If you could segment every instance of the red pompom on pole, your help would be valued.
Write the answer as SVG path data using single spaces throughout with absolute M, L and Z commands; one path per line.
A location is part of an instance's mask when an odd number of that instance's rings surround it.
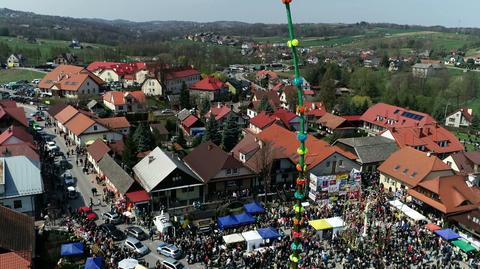
M 282 0 L 282 3 L 285 4 L 289 4 L 294 0 Z

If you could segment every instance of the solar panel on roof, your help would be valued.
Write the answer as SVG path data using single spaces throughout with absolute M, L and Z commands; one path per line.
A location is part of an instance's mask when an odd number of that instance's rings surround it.
M 396 109 L 394 112 L 394 114 L 396 114 L 400 112 L 400 109 Z
M 424 116 L 423 116 L 409 112 L 404 112 L 400 115 L 407 118 L 413 119 L 418 121 L 423 119 Z

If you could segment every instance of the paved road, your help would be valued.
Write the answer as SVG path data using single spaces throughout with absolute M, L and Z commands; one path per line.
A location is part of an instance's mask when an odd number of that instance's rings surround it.
M 94 187 L 101 193 L 103 188 L 92 181 L 94 179 L 94 175 L 87 175 L 83 173 L 81 167 L 77 166 L 76 163 L 75 156 L 70 156 L 68 159 L 72 166 L 71 172 L 76 181 L 76 188 L 80 195 L 76 200 L 69 200 L 69 204 L 73 209 L 90 205 L 90 200 L 92 197 L 94 204 L 93 209 L 100 217 L 102 213 L 109 211 L 110 207 L 102 202 L 102 205 L 98 205 L 98 200 L 101 199 L 101 195 L 93 196 L 91 189 Z M 165 257 L 156 253 L 156 248 L 160 242 L 159 240 L 150 241 L 149 239 L 142 242 L 150 248 L 151 252 L 143 258 L 151 267 L 155 265 L 158 260 L 163 260 Z M 44 132 L 55 137 L 54 140 L 62 152 L 66 155 L 67 147 L 63 138 L 54 134 L 53 128 L 45 128 Z M 36 107 L 31 105 L 19 104 L 24 107 L 27 117 L 36 110 Z M 188 268 L 195 269 L 200 269 L 204 267 L 200 264 L 195 264 L 193 265 L 188 265 Z M 122 224 L 116 226 L 121 230 L 125 230 L 128 225 Z M 185 265 L 187 265 L 186 259 L 182 259 L 181 262 Z M 96 220 L 98 225 L 104 222 L 101 220 Z M 73 147 L 69 147 L 70 151 Z M 148 230 L 144 232 L 148 234 Z M 119 244 L 123 244 L 122 240 Z

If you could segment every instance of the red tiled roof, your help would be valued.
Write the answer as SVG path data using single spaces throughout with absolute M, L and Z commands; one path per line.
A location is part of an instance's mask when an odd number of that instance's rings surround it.
M 167 74 L 165 76 L 165 80 L 172 80 L 179 79 L 192 76 L 199 76 L 200 74 L 200 72 L 196 69 L 186 69 L 184 70 L 173 71 L 167 72 Z
M 198 121 L 200 120 L 195 116 L 194 115 L 190 115 L 181 122 L 182 125 L 188 128 L 192 126 Z
M 380 165 L 378 169 L 381 172 L 399 180 L 411 186 L 415 186 L 425 178 L 429 173 L 437 171 L 451 171 L 453 176 L 453 172 L 449 166 L 441 161 L 439 158 L 433 155 L 428 156 L 427 153 L 416 150 L 410 147 L 405 147 L 395 152 Z
M 377 103 L 371 107 L 361 116 L 361 120 L 379 126 L 386 128 L 393 127 L 408 127 L 423 126 L 427 124 L 431 124 L 437 122 L 428 114 L 406 109 L 399 107 L 383 103 Z M 390 123 L 387 123 L 387 120 L 390 120 Z
M 103 99 L 103 100 L 118 106 L 119 105 L 125 105 L 126 101 L 125 97 L 130 96 L 134 98 L 137 103 L 145 103 L 146 99 L 145 94 L 141 91 L 124 92 L 116 91 L 109 91 L 104 94 Z
M 314 91 L 310 89 L 307 89 L 303 91 L 303 94 L 306 95 L 315 95 L 315 92 Z
M 278 78 L 278 74 L 276 72 L 268 70 L 259 70 L 261 71 L 257 71 L 256 75 L 257 79 L 268 75 L 269 77 L 273 79 Z
M 209 118 L 211 113 L 214 115 L 216 120 L 220 120 L 224 118 L 226 116 L 232 111 L 229 106 L 224 105 L 218 106 L 219 105 L 215 105 L 211 107 L 211 110 L 204 116 L 208 119 Z
M 334 130 L 332 129 L 336 129 L 340 126 L 347 120 L 342 117 L 329 113 L 327 113 L 323 116 L 318 120 L 317 119 L 317 123 L 325 127 Z
M 82 134 L 84 132 L 90 127 L 95 124 L 95 121 L 81 113 L 79 113 L 69 121 L 66 123 L 65 127 L 71 131 L 73 133 L 78 136 Z
M 282 83 L 279 83 L 277 84 L 273 87 L 271 91 L 277 92 L 283 89 L 283 87 L 284 87 L 286 86 Z
M 72 106 L 70 106 L 70 105 L 66 107 L 54 116 L 55 119 L 59 122 L 63 124 L 64 124 L 76 115 L 76 114 L 80 112 Z
M 104 156 L 110 152 L 111 150 L 107 144 L 101 139 L 97 139 L 95 142 L 87 147 L 87 151 L 93 159 L 94 161 L 98 163 L 103 157 Z
M 30 262 L 14 252 L 7 252 L 9 253 L 0 254 L 0 268 L 5 269 L 30 269 Z
M 342 117 L 348 121 L 360 121 L 362 116 L 363 115 L 349 115 L 347 116 L 340 116 Z
M 216 78 L 211 76 L 208 76 L 203 79 L 197 82 L 190 87 L 191 90 L 211 91 L 217 91 L 223 89 L 221 88 L 226 88 L 225 84 L 223 82 Z
M 20 143 L 16 143 L 14 144 L 19 144 L 28 143 L 32 145 L 34 144 L 33 136 L 29 134 L 23 127 L 11 126 L 2 133 L 0 135 L 0 145 L 3 145 L 6 141 L 12 137 L 14 137 L 22 141 Z
M 259 129 L 263 129 L 268 126 L 274 123 L 275 122 L 275 118 L 272 117 L 264 111 L 261 112 L 257 114 L 258 115 L 250 119 L 250 123 L 255 126 L 259 128 Z
M 59 65 L 53 70 L 44 76 L 44 77 L 39 83 L 38 87 L 42 89 L 51 89 L 54 85 L 61 90 L 67 90 L 74 91 L 79 89 L 85 81 L 89 78 L 99 85 L 101 85 L 105 82 L 98 77 L 89 71 L 82 67 L 70 65 Z
M 0 114 L 0 119 L 4 117 L 3 116 L 7 115 L 22 125 L 26 127 L 28 127 L 28 123 L 23 107 L 6 107 L 0 109 L 2 111 Z
M 296 163 L 299 157 L 297 153 L 298 143 L 297 134 L 275 124 L 267 128 L 257 135 L 257 138 L 263 141 L 270 142 L 274 148 L 276 148 L 280 150 L 285 158 L 289 158 L 292 162 Z M 310 152 L 306 155 L 305 162 L 310 168 L 314 167 L 321 162 L 333 154 L 336 153 L 340 154 L 352 160 L 356 159 L 355 155 L 349 152 L 344 151 L 335 146 L 332 146 L 326 142 L 309 135 L 309 136 L 306 142 L 306 146 Z
M 111 141 L 109 144 L 109 146 L 115 154 L 122 155 L 125 146 L 123 140 L 118 140 L 114 141 Z
M 296 114 L 290 111 L 289 111 L 282 108 L 280 109 L 279 109 L 272 114 L 272 116 L 278 119 L 288 128 L 290 128 L 290 122 L 294 119 L 298 117 Z
M 126 118 L 127 117 L 113 117 L 109 118 L 99 118 L 95 120 L 104 126 L 113 129 L 119 129 L 126 128 L 130 128 L 131 126 L 129 122 Z
M 0 106 L 4 108 L 16 108 L 17 106 L 17 105 L 16 101 L 10 100 L 0 100 Z
M 423 188 L 438 195 L 439 199 L 437 200 L 427 196 L 420 191 L 418 187 L 408 189 L 408 194 L 446 214 L 464 212 L 477 208 L 480 201 L 474 191 L 468 187 L 463 176 L 455 175 L 454 176 L 438 177 L 420 182 L 418 185 Z
M 114 71 L 116 73 L 121 76 L 126 76 L 130 75 L 131 79 L 135 73 L 141 70 L 146 70 L 146 63 L 140 62 L 129 63 L 113 62 L 92 62 L 86 69 L 92 72 L 101 69 L 110 69 Z
M 422 127 L 414 127 L 392 128 L 388 129 L 393 136 L 398 145 L 402 148 L 408 146 L 414 147 L 419 146 L 425 146 L 426 150 L 437 154 L 444 153 L 451 153 L 465 150 L 464 147 L 460 142 L 456 136 L 444 128 L 436 124 L 429 124 Z M 441 147 L 438 143 L 442 141 L 448 141 L 447 146 Z
M 20 143 L 22 144 L 16 144 L 4 145 L 0 146 L 0 156 L 2 157 L 15 156 L 25 156 L 31 160 L 34 161 L 40 161 L 40 158 L 38 154 L 29 144 L 25 143 Z
M 261 101 L 264 96 L 266 96 L 269 102 L 274 110 L 279 107 L 281 102 L 278 93 L 273 91 L 267 91 L 257 90 L 254 94 L 254 100 L 256 100 L 256 103 L 255 101 L 251 102 L 253 103 L 255 108 L 261 104 Z

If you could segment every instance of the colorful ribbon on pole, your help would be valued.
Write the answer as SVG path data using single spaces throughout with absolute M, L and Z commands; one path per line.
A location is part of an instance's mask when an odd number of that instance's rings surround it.
M 299 156 L 299 161 L 296 167 L 299 175 L 296 181 L 296 190 L 294 194 L 295 202 L 293 209 L 295 213 L 294 220 L 294 227 L 292 233 L 294 241 L 291 245 L 292 253 L 289 257 L 290 263 L 290 267 L 293 269 L 297 269 L 301 258 L 300 254 L 303 250 L 302 243 L 302 227 L 304 222 L 302 217 L 304 210 L 301 202 L 305 199 L 306 183 L 306 174 L 307 166 L 305 163 L 305 157 L 308 153 L 305 143 L 307 139 L 307 135 L 305 123 L 305 113 L 307 110 L 303 103 L 303 91 L 302 87 L 304 83 L 304 79 L 300 75 L 297 47 L 301 43 L 294 35 L 290 6 L 293 0 L 282 0 L 282 2 L 286 8 L 288 23 L 289 34 L 290 38 L 287 43 L 288 47 L 291 48 L 295 75 L 292 84 L 296 87 L 298 99 L 298 103 L 296 111 L 300 118 L 300 129 L 297 137 L 300 143 L 297 153 Z

